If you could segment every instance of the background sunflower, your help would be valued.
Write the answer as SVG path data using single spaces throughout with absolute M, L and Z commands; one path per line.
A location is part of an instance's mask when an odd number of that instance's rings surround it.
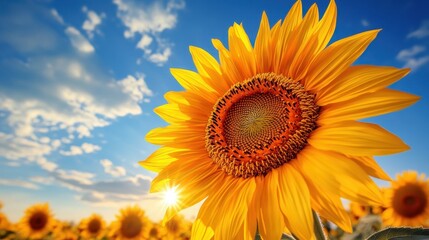
M 386 210 L 382 214 L 384 224 L 390 226 L 425 226 L 429 218 L 429 181 L 426 179 L 424 174 L 419 174 L 415 171 L 406 171 L 401 174 L 398 174 L 396 180 L 392 181 L 390 188 L 385 189 L 384 193 Z

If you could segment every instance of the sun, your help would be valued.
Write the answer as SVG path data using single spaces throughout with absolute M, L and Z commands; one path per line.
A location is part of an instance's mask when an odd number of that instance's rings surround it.
M 163 198 L 164 204 L 168 206 L 172 206 L 177 205 L 178 201 L 178 192 L 176 191 L 177 187 L 170 187 L 172 188 L 168 188 L 163 194 Z

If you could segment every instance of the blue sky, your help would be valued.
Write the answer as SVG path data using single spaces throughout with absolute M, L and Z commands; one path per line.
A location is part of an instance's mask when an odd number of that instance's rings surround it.
M 272 24 L 285 16 L 294 0 L 240 1 L 146 1 L 128 0 L 60 1 L 41 0 L 37 1 L 0 1 L 0 200 L 5 204 L 4 211 L 14 221 L 20 218 L 24 209 L 32 203 L 49 202 L 56 216 L 61 219 L 77 220 L 95 211 L 111 221 L 120 206 L 137 203 L 142 206 L 153 220 L 159 220 L 163 213 L 159 196 L 147 195 L 150 180 L 156 175 L 138 166 L 137 162 L 158 148 L 146 142 L 144 138 L 149 129 L 167 124 L 153 113 L 153 108 L 165 103 L 163 96 L 167 91 L 182 89 L 168 72 L 171 67 L 195 70 L 188 49 L 189 45 L 201 47 L 218 57 L 210 41 L 214 37 L 226 42 L 228 27 L 235 22 L 242 22 L 251 39 L 255 37 L 262 11 L 266 11 Z M 400 154 L 376 158 L 391 177 L 404 170 L 413 169 L 429 175 L 427 135 L 429 137 L 429 128 L 426 123 L 429 116 L 429 13 L 429 2 L 423 1 L 338 1 L 338 19 L 333 41 L 366 30 L 382 28 L 380 34 L 356 63 L 412 68 L 412 73 L 391 87 L 423 97 L 418 103 L 402 111 L 366 120 L 380 125 L 398 135 L 411 146 L 411 150 Z M 326 8 L 328 0 L 317 1 L 321 13 Z M 308 9 L 314 1 L 303 1 L 304 9 Z M 194 216 L 196 207 L 186 212 L 188 217 Z M 378 181 L 381 186 L 389 183 Z

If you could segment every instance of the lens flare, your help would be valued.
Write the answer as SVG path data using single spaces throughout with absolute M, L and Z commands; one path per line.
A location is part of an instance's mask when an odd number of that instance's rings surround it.
M 178 198 L 178 194 L 176 190 L 176 187 L 171 187 L 173 188 L 169 188 L 165 191 L 163 196 L 164 202 L 167 206 L 173 206 L 177 204 Z

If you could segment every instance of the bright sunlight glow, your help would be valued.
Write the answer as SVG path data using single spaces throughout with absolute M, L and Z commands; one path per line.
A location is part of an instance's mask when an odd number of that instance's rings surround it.
M 176 191 L 176 188 L 168 188 L 164 193 L 164 201 L 167 206 L 169 206 L 176 205 L 176 204 L 178 200 L 178 195 Z

